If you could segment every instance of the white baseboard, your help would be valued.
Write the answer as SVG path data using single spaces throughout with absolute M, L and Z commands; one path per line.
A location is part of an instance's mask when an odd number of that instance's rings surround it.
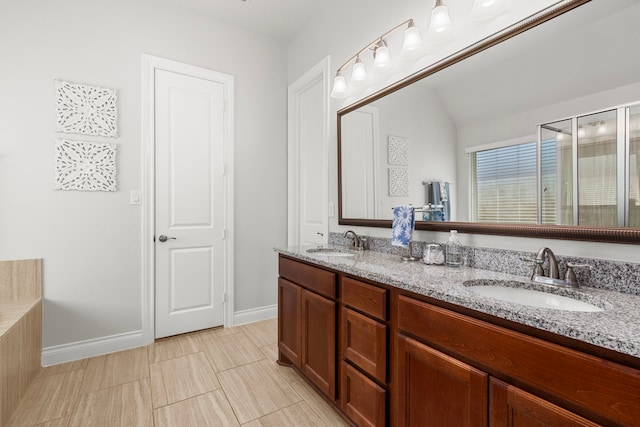
M 142 331 L 133 331 L 127 333 L 112 335 L 110 336 L 43 348 L 42 355 L 42 366 L 48 366 L 106 354 L 142 346 L 143 342 Z
M 277 317 L 277 304 L 275 305 L 267 306 L 251 309 L 246 310 L 238 311 L 234 313 L 234 326 L 238 326 L 244 324 L 252 323 L 258 321 L 270 319 Z
M 144 346 L 142 330 L 131 332 L 55 346 L 43 348 L 42 355 L 42 366 L 50 366 L 96 356 L 102 355 L 138 347 Z M 273 318 L 277 317 L 277 305 L 271 305 L 247 310 L 239 311 L 234 313 L 234 325 L 240 325 Z

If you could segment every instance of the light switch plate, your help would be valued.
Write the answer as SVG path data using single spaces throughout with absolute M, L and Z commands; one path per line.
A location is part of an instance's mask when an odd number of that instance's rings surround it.
M 137 190 L 134 190 L 130 191 L 130 204 L 133 205 L 140 205 L 141 203 L 141 192 Z

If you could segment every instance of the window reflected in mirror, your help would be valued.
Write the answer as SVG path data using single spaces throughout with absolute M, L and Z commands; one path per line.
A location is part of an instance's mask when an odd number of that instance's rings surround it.
M 523 143 L 505 143 L 505 145 L 493 148 L 470 148 L 467 152 L 469 171 L 469 209 L 471 221 L 478 222 L 523 223 L 537 223 L 537 172 L 536 147 L 538 143 L 534 140 Z

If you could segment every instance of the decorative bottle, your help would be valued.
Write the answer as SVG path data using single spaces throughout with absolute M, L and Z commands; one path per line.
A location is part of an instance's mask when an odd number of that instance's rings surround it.
M 451 230 L 449 239 L 446 245 L 446 255 L 445 259 L 448 266 L 458 267 L 462 265 L 462 246 L 460 242 L 457 234 L 457 230 Z

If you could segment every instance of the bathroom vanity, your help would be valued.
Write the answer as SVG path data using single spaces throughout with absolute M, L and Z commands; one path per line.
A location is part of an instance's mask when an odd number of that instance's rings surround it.
M 303 247 L 279 249 L 279 363 L 295 367 L 319 393 L 354 424 L 360 426 L 597 426 L 640 426 L 640 337 L 638 333 L 640 296 L 590 288 L 564 290 L 547 289 L 587 301 L 601 308 L 599 312 L 578 312 L 526 306 L 483 296 L 472 291 L 470 285 L 504 283 L 529 287 L 534 285 L 525 277 L 467 267 L 457 268 L 400 262 L 399 256 L 369 251 L 351 252 L 337 248 L 338 254 L 310 253 Z

